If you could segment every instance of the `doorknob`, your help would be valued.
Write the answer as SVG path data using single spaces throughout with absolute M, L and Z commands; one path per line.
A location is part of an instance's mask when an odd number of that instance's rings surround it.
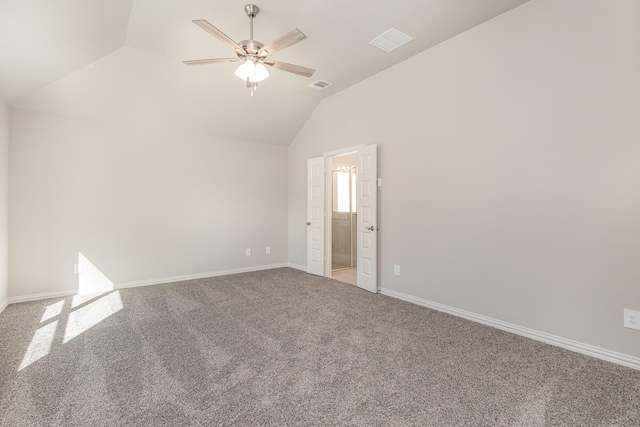
M 374 231 L 375 229 L 375 227 L 373 226 L 369 226 L 371 227 L 366 227 L 364 228 L 370 231 Z
M 309 226 L 311 225 L 311 222 L 306 222 L 306 225 Z

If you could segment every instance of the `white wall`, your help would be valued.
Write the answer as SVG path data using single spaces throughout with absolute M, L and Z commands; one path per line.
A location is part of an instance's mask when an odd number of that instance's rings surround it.
M 289 261 L 305 266 L 305 160 L 330 151 L 359 144 L 379 143 L 379 169 L 384 185 L 379 192 L 379 285 L 391 290 L 640 358 L 640 332 L 623 328 L 623 308 L 640 309 L 640 2 L 627 0 L 534 0 L 324 100 L 289 147 Z M 402 276 L 393 276 L 393 264 L 401 264 Z
M 80 252 L 116 284 L 282 263 L 287 262 L 287 148 L 186 133 L 130 129 L 90 121 L 15 109 L 11 115 L 10 238 L 10 297 L 77 289 L 78 276 L 74 275 L 74 267 Z M 245 257 L 244 249 L 252 248 L 252 257 Z M 268 244 L 273 252 L 265 256 Z
M 6 304 L 8 295 L 8 212 L 9 170 L 9 109 L 0 99 L 0 311 L 2 311 Z

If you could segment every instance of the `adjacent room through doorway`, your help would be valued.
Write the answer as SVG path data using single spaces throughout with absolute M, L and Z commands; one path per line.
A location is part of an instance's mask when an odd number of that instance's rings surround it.
M 357 153 L 349 153 L 331 158 L 331 224 L 329 228 L 331 232 L 331 278 L 355 285 L 357 284 L 357 168 Z

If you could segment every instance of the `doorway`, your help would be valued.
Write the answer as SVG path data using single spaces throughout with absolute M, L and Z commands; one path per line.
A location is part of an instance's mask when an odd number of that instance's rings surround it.
M 325 154 L 321 157 L 307 159 L 307 273 L 316 275 L 336 278 L 333 272 L 333 236 L 332 231 L 333 219 L 333 163 L 341 164 L 349 169 L 342 169 L 352 186 L 355 181 L 355 191 L 350 185 L 345 200 L 353 206 L 348 210 L 349 215 L 347 219 L 352 227 L 348 227 L 349 232 L 343 235 L 346 241 L 344 254 L 348 256 L 349 262 L 335 265 L 356 273 L 356 286 L 373 293 L 378 292 L 377 277 L 377 188 L 381 182 L 377 177 L 377 144 L 370 144 Z M 346 157 L 338 159 L 346 154 L 354 155 L 356 161 L 346 161 Z M 341 268 L 337 268 L 336 275 L 340 275 Z M 355 233 L 355 239 L 351 233 Z
M 330 234 L 331 270 L 331 278 L 356 286 L 357 282 L 357 156 L 355 152 L 331 157 L 331 170 L 330 201 L 331 223 L 329 227 Z

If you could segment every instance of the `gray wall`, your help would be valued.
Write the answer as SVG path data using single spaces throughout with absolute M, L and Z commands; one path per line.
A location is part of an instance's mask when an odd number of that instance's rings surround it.
M 11 116 L 10 235 L 10 297 L 76 289 L 79 281 L 73 269 L 80 252 L 115 284 L 283 263 L 287 262 L 287 148 L 187 133 L 131 128 L 22 110 L 13 110 Z M 244 249 L 252 248 L 252 256 L 245 257 Z M 265 246 L 271 246 L 271 255 L 265 255 Z
M 305 265 L 305 159 L 357 144 L 379 143 L 379 173 L 384 182 L 379 194 L 379 285 L 385 288 L 551 334 L 638 357 L 640 353 L 640 332 L 623 328 L 623 308 L 640 309 L 640 2 L 624 0 L 534 0 L 322 101 L 289 148 L 289 259 L 292 264 Z M 393 276 L 393 264 L 400 264 L 402 276 Z
M 0 100 L 0 311 L 5 306 L 8 295 L 8 212 L 9 168 L 9 111 L 7 106 Z

